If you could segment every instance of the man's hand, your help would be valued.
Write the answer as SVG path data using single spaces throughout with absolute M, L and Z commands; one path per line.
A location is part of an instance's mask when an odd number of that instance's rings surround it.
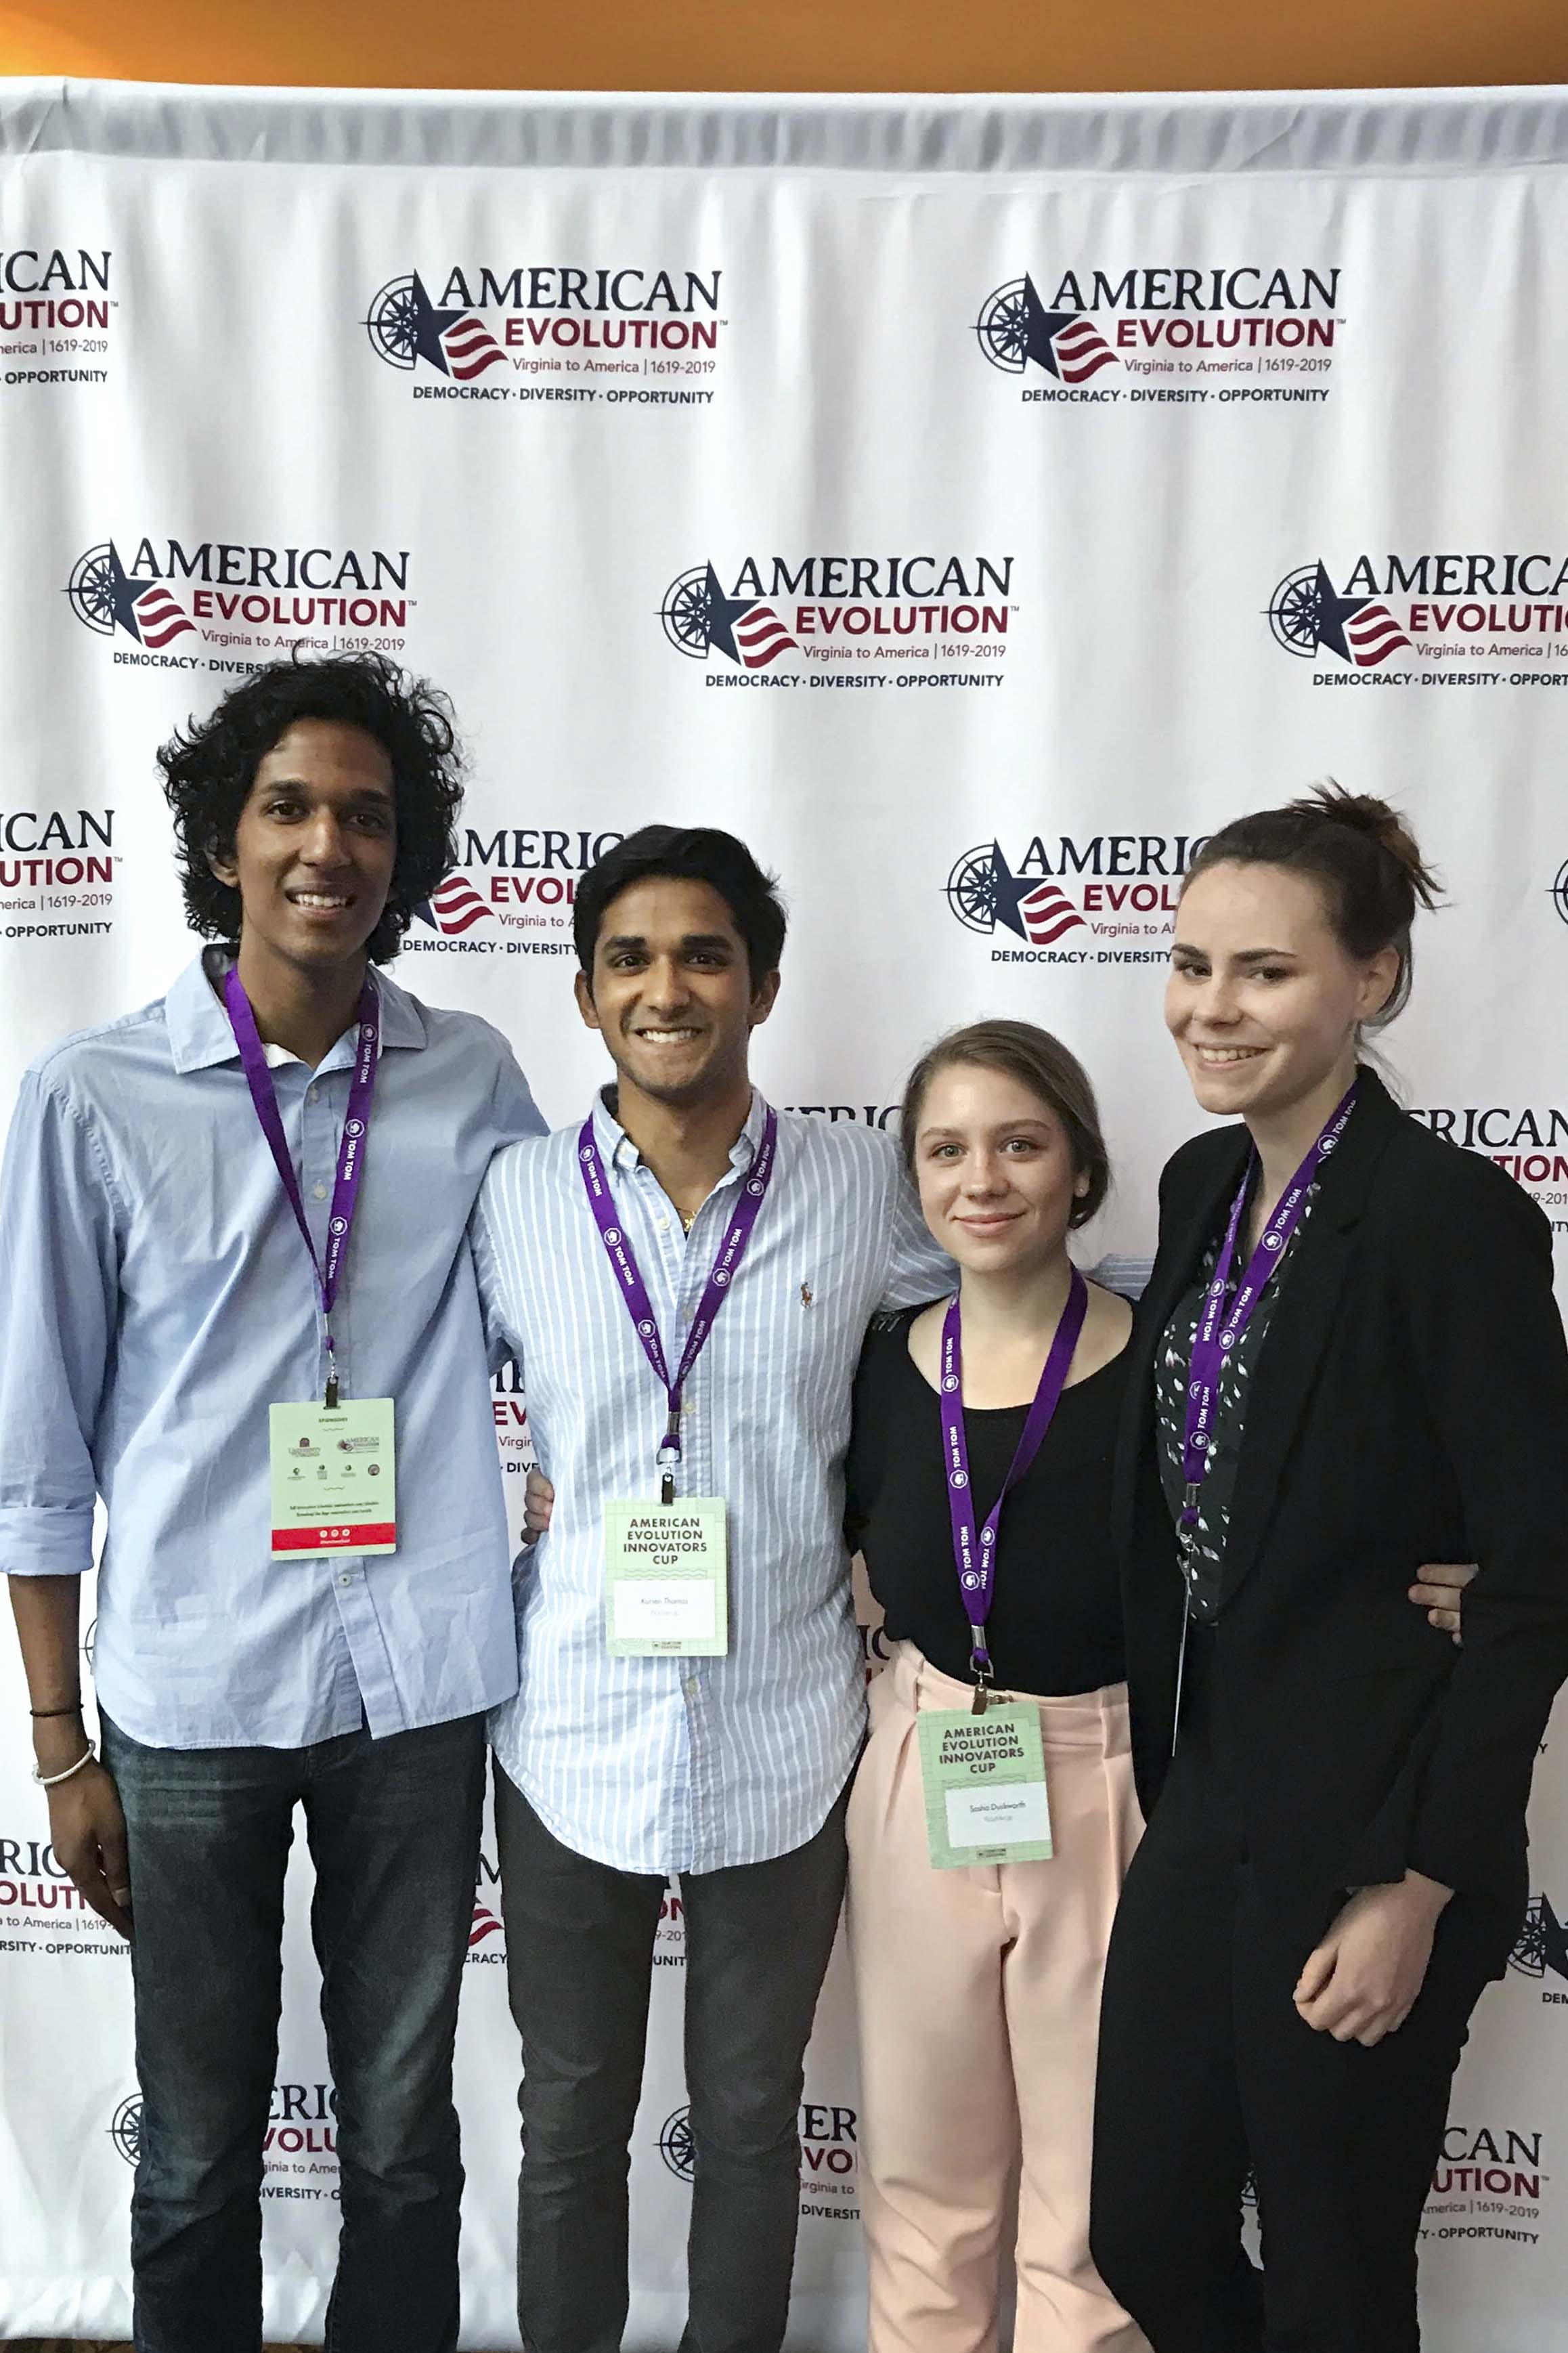
M 1354 2042 L 1369 2049 L 1402 2025 L 1421 1991 L 1428 1965 L 1436 1921 L 1453 1892 L 1419 1873 L 1408 1871 L 1401 1883 L 1364 1888 L 1352 1894 L 1305 1964 L 1292 1999 L 1305 2023 L 1342 2042 Z
M 525 1512 L 524 1542 L 531 1544 L 550 1528 L 554 1495 L 553 1484 L 536 1468 L 530 1468 L 525 1480 Z
M 132 1934 L 132 1902 L 125 1822 L 113 1779 L 101 1765 L 93 1762 L 47 1793 L 51 1841 L 60 1864 L 91 1908 L 129 1941 Z M 45 1775 L 63 1770 L 73 1760 L 68 1749 L 58 1756 L 39 1757 L 40 1769 Z M 81 1736 L 78 1732 L 75 1753 L 80 1754 Z
M 1407 1589 L 1409 1600 L 1427 1610 L 1429 1622 L 1438 1630 L 1449 1632 L 1457 1645 L 1462 1642 L 1462 1594 L 1478 1572 L 1479 1563 L 1422 1565 L 1419 1581 Z

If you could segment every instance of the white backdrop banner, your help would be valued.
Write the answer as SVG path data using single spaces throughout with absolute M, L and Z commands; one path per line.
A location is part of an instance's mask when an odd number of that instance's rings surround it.
M 1177 881 L 1203 835 L 1326 774 L 1403 803 L 1448 882 L 1449 905 L 1423 927 L 1417 996 L 1391 1045 L 1408 1103 L 1442 1134 L 1500 1161 L 1568 1234 L 1568 825 L 1561 774 L 1568 687 L 1568 505 L 1560 403 L 1568 371 L 1568 94 L 1559 92 L 1070 100 L 373 97 L 13 82 L 0 89 L 0 1109 L 29 1058 L 61 1035 L 157 996 L 188 955 L 153 746 L 253 667 L 298 647 L 384 649 L 451 691 L 473 752 L 460 863 L 416 921 L 396 976 L 505 1029 L 553 1122 L 581 1117 L 602 1060 L 570 1004 L 574 879 L 600 849 L 650 818 L 729 825 L 780 871 L 793 908 L 784 988 L 758 1066 L 771 1097 L 825 1119 L 887 1123 L 913 1054 L 957 1019 L 1016 1013 L 1057 1029 L 1088 1061 L 1104 1100 L 1119 1180 L 1090 1250 L 1149 1250 L 1158 1169 L 1194 1116 L 1159 1012 Z M 125 1956 L 62 1878 L 27 1772 L 20 1677 L 0 1662 L 0 2331 L 124 2335 L 129 2316 L 126 2208 L 138 2128 Z M 1568 1784 L 1553 1741 L 1539 1775 L 1531 1921 L 1510 1975 L 1481 2004 L 1424 2232 L 1425 2316 L 1433 2353 L 1560 2353 L 1568 2270 Z M 265 2176 L 268 2335 L 320 2337 L 336 2216 L 333 2105 L 304 1925 L 305 1863 L 292 1880 L 283 2031 Z M 488 1838 L 458 2051 L 466 2149 L 465 2346 L 511 2348 L 516 2067 Z M 807 2067 L 795 2341 L 824 2352 L 862 2342 L 855 2054 L 839 1958 Z M 683 1916 L 673 1888 L 658 1941 L 653 2052 L 635 2147 L 633 2345 L 676 2343 L 690 2165 L 679 2046 Z M 527 1443 L 524 1401 L 502 1381 L 493 1404 L 516 1519 Z

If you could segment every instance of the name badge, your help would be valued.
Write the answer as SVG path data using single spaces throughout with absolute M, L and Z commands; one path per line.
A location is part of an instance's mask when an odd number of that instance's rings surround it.
M 990 1705 L 983 1715 L 951 1710 L 923 1711 L 916 1715 L 931 1863 L 939 1870 L 1050 1859 L 1053 1851 L 1038 1710 L 1027 1703 L 1014 1702 Z
M 271 1556 L 276 1558 L 309 1554 L 389 1555 L 396 1549 L 395 1408 L 392 1399 L 351 1400 L 331 1408 L 321 1404 L 273 1404 L 269 1409 L 271 1516 Z
M 728 1649 L 726 1504 L 721 1497 L 687 1497 L 668 1505 L 646 1500 L 607 1502 L 605 1507 L 607 1647 L 611 1656 L 724 1656 Z

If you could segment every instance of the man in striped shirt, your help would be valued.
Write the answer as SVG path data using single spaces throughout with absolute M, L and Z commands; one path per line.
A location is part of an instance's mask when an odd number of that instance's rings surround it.
M 511 2007 L 523 2043 L 519 2323 L 530 2353 L 616 2353 L 627 2316 L 627 2149 L 640 2092 L 654 1941 L 667 1875 L 679 1873 L 687 1926 L 687 2061 L 696 2170 L 689 2253 L 690 2353 L 773 2353 L 784 2333 L 796 2224 L 803 2056 L 841 1904 L 847 1786 L 863 1733 L 864 1679 L 841 1517 L 852 1377 L 871 1315 L 941 1293 L 951 1270 L 927 1235 L 890 1139 L 868 1128 L 771 1113 L 748 1076 L 749 1037 L 775 1002 L 785 919 L 774 889 L 741 842 L 717 829 L 646 827 L 582 878 L 574 906 L 578 1007 L 616 1065 L 584 1126 L 503 1150 L 492 1163 L 475 1217 L 476 1256 L 493 1357 L 521 1365 L 534 1446 L 557 1500 L 519 1588 L 520 1694 L 491 1717 Z M 721 1655 L 624 1655 L 606 1641 L 605 1504 L 660 1496 L 659 1452 L 678 1427 L 679 1496 L 722 1498 L 727 1532 L 727 1642 Z M 679 1416 L 637 1324 L 656 1325 Z M 708 1334 L 683 1383 L 677 1368 L 693 1326 Z

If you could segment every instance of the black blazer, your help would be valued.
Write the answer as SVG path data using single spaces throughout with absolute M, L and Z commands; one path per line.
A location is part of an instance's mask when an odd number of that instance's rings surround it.
M 1402 1112 L 1365 1067 L 1357 1107 L 1291 1252 L 1297 1261 L 1273 1315 L 1252 1382 L 1214 1634 L 1215 1670 L 1234 1738 L 1249 1852 L 1263 1883 L 1317 1921 L 1347 1887 L 1396 1880 L 1411 1866 L 1450 1886 L 1521 1907 L 1526 1898 L 1525 1813 L 1532 1767 L 1555 1692 L 1568 1675 L 1568 1350 L 1552 1293 L 1551 1229 L 1540 1208 L 1495 1165 L 1441 1140 Z M 1242 1178 L 1250 1144 L 1245 1128 L 1229 1126 L 1183 1145 L 1162 1176 L 1159 1252 L 1138 1314 L 1116 1486 L 1138 1786 L 1146 1813 L 1156 1800 L 1170 1756 L 1184 1600 L 1173 1526 L 1158 1478 L 1152 1377 L 1160 1337 Z M 1423 1561 L 1479 1562 L 1465 1600 L 1463 1649 L 1430 1627 L 1405 1590 Z

